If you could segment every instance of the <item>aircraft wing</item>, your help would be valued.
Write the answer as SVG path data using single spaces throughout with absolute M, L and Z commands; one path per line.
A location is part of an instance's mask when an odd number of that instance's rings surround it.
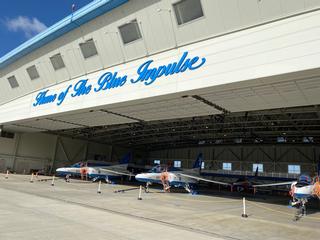
M 208 179 L 200 177 L 187 174 L 181 173 L 176 173 L 178 174 L 185 177 L 193 179 L 200 181 L 203 181 L 213 183 L 220 185 L 228 186 L 232 186 L 232 184 L 230 183 L 222 182 Z
M 107 168 L 99 168 L 100 172 L 103 173 L 110 173 L 118 175 L 122 175 L 131 176 L 131 177 L 136 175 L 128 171 L 124 171 L 115 169 Z
M 253 187 L 265 187 L 276 186 L 291 185 L 291 184 L 297 182 L 295 181 L 291 181 L 289 182 L 284 182 L 276 183 L 264 184 L 259 184 L 251 186 Z

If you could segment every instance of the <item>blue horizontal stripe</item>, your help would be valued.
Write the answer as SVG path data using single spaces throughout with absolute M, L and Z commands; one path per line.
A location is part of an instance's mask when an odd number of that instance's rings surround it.
M 106 179 L 104 178 L 112 179 L 116 179 L 122 177 L 120 176 L 111 175 L 103 174 L 89 174 L 87 175 L 89 179 L 93 178 L 97 178 Z M 60 177 L 64 177 L 69 174 L 74 177 L 79 177 L 82 175 L 79 173 L 72 172 L 66 171 L 60 171 L 55 174 Z
M 146 182 L 155 183 L 161 184 L 163 183 L 159 180 L 152 179 L 146 178 L 136 178 L 136 180 L 141 182 L 145 182 L 148 183 Z
M 56 172 L 57 177 L 58 176 L 63 177 L 69 174 L 72 176 L 81 176 L 80 173 L 73 172 L 67 171 L 60 171 Z
M 117 179 L 121 177 L 120 175 L 115 175 L 117 176 L 113 175 L 99 174 L 88 174 L 88 177 L 91 178 L 95 178 L 106 179 L 104 178 L 113 179 Z
M 162 186 L 162 184 L 161 180 L 152 179 L 146 178 L 136 178 L 136 180 L 141 182 L 145 182 L 148 183 L 146 182 L 161 184 Z M 180 181 L 173 181 L 169 182 L 169 185 L 174 186 L 185 186 L 186 184 L 186 182 Z M 193 184 L 195 183 L 190 183 Z
M 65 18 L 55 24 L 24 43 L 4 56 L 0 58 L 0 69 L 5 67 L 10 64 L 22 57 L 43 46 L 65 34 L 82 25 L 101 15 L 106 13 L 119 6 L 129 1 L 127 0 L 97 0 L 92 2 Z
M 294 197 L 298 199 L 307 198 L 311 198 L 311 195 L 309 194 L 294 194 Z

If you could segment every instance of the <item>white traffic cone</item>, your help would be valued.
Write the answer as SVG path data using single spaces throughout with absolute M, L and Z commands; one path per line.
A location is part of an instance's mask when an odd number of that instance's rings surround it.
M 243 197 L 243 212 L 242 216 L 243 218 L 247 218 L 248 216 L 246 213 L 246 206 L 245 197 Z
M 140 185 L 139 191 L 138 200 L 142 200 L 141 193 L 142 195 L 142 186 Z
M 52 178 L 51 186 L 54 186 L 55 176 L 54 174 Z
M 97 193 L 100 194 L 101 194 L 101 181 L 100 179 L 98 186 L 98 188 Z
M 30 183 L 33 183 L 34 173 L 32 173 L 31 176 Z

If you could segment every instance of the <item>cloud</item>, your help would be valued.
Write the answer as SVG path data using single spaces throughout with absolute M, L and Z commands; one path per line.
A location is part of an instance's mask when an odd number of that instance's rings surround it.
M 13 32 L 17 32 L 22 31 L 24 34 L 26 38 L 30 38 L 39 33 L 45 30 L 47 27 L 44 23 L 40 22 L 37 18 L 33 17 L 34 18 L 30 18 L 23 16 L 18 16 L 18 17 L 10 19 L 5 19 L 5 24 L 8 30 Z

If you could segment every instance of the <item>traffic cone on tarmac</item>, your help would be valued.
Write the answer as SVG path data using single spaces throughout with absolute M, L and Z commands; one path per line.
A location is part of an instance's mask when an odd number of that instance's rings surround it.
M 34 173 L 31 174 L 30 183 L 33 183 Z

